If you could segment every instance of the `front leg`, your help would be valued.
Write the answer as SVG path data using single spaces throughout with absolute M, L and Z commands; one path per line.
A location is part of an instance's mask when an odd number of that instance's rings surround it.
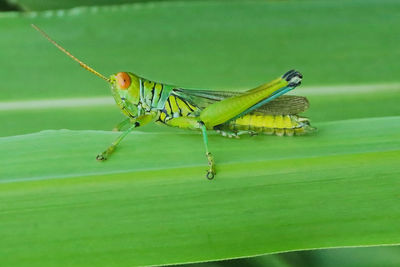
M 127 125 L 131 123 L 131 118 L 127 118 L 125 119 L 121 122 L 116 125 L 112 130 L 112 131 L 116 132 L 120 131 Z
M 150 122 L 155 118 L 156 114 L 157 113 L 150 113 L 138 117 L 135 119 L 130 120 L 131 124 L 129 128 L 124 132 L 104 151 L 96 156 L 96 160 L 102 161 L 107 160 L 110 156 L 115 150 L 119 143 L 134 129 L 140 126 L 142 126 Z

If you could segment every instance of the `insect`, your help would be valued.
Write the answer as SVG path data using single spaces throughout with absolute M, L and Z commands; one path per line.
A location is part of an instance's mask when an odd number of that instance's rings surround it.
M 36 25 L 31 25 L 61 51 L 80 64 L 80 66 L 106 81 L 111 87 L 111 91 L 116 103 L 127 118 L 116 126 L 116 130 L 126 129 L 111 145 L 96 157 L 98 161 L 103 161 L 110 157 L 120 142 L 134 129 L 154 121 L 168 126 L 200 131 L 202 133 L 208 165 L 206 176 L 210 180 L 214 178 L 216 172 L 214 158 L 208 148 L 208 142 L 207 131 L 214 130 L 225 136 L 236 137 L 242 134 L 269 134 L 293 136 L 303 134 L 313 130 L 308 119 L 297 115 L 309 108 L 309 103 L 306 97 L 283 95 L 301 84 L 302 76 L 298 71 L 290 70 L 280 77 L 274 80 L 247 91 L 239 92 L 200 90 L 191 90 L 152 81 L 146 79 L 129 72 L 119 72 L 107 78 L 75 57 L 52 39 Z

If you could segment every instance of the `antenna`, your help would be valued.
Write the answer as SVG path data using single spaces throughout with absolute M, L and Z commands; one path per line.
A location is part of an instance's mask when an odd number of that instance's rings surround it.
M 86 64 L 81 61 L 74 56 L 64 48 L 52 39 L 42 30 L 37 26 L 35 24 L 31 24 L 32 27 L 36 30 L 60 50 L 74 60 L 80 64 L 80 66 L 94 74 L 99 77 L 107 81 L 108 82 L 110 82 L 110 79 L 107 78 L 101 74 L 90 67 Z

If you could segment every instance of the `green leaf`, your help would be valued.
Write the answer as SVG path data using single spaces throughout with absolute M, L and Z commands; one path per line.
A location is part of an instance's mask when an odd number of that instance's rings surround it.
M 29 133 L 47 129 L 73 129 L 82 131 L 48 131 L 27 135 L 0 138 L 0 266 L 97 265 L 111 266 L 174 263 L 240 257 L 291 250 L 343 246 L 398 244 L 399 198 L 397 191 L 399 184 L 399 92 L 398 76 L 400 5 L 394 0 L 375 1 L 296 2 L 290 1 L 252 2 L 179 2 L 97 7 L 29 13 L 0 13 L 0 90 L 0 136 Z M 98 163 L 93 158 L 116 137 L 116 133 L 84 130 L 110 130 L 122 117 L 117 108 L 110 105 L 30 109 L 24 100 L 64 100 L 110 96 L 107 84 L 83 70 L 53 47 L 30 27 L 30 23 L 36 23 L 76 56 L 106 75 L 120 71 L 131 71 L 148 78 L 185 87 L 236 90 L 250 88 L 274 78 L 293 67 L 304 73 L 303 87 L 295 90 L 310 99 L 311 108 L 306 114 L 320 131 L 311 136 L 284 138 L 263 136 L 231 140 L 212 135 L 209 144 L 217 160 L 218 174 L 215 181 L 209 182 L 204 179 L 206 163 L 200 134 L 150 126 L 130 135 L 108 162 Z M 14 109 L 1 109 L 11 102 L 25 107 Z
M 315 266 L 324 266 L 328 267 L 341 266 L 363 266 L 367 267 L 384 266 L 390 266 L 395 267 L 400 265 L 400 247 L 382 247 L 360 248 L 332 249 L 330 250 L 312 251 L 309 256 L 314 257 Z
M 218 166 L 216 179 L 210 182 L 204 178 L 206 163 L 200 133 L 137 133 L 130 135 L 109 161 L 102 163 L 96 162 L 94 156 L 116 137 L 116 133 L 92 131 L 48 131 L 29 135 L 0 138 L 0 145 L 6 153 L 2 153 L 0 159 L 2 163 L 0 195 L 1 210 L 0 231 L 2 238 L 0 251 L 8 256 L 2 258 L 5 265 L 18 265 L 28 261 L 30 265 L 148 265 L 213 260 L 292 250 L 345 246 L 400 244 L 398 228 L 400 200 L 398 194 L 400 168 L 397 163 L 400 155 L 400 117 L 388 117 L 320 123 L 316 135 L 290 138 L 271 136 L 251 137 L 233 140 L 214 135 L 209 139 Z
M 129 3 L 146 2 L 146 0 L 54 0 L 50 1 L 42 0 L 8 0 L 8 3 L 20 6 L 23 10 L 28 11 L 36 11 L 56 9 L 63 9 L 76 7 L 87 6 L 112 5 L 116 5 Z M 153 2 L 162 1 L 164 0 L 151 0 Z

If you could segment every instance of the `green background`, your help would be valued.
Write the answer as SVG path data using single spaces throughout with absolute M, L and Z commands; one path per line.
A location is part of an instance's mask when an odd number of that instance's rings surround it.
M 305 113 L 319 130 L 316 134 L 298 138 L 258 137 L 232 140 L 212 135 L 209 140 L 219 166 L 217 179 L 209 184 L 203 177 L 205 166 L 201 137 L 195 133 L 155 126 L 146 127 L 128 137 L 110 161 L 100 165 L 92 158 L 118 135 L 108 131 L 123 118 L 115 105 L 105 105 L 68 108 L 0 109 L 0 143 L 3 152 L 0 157 L 0 261 L 7 266 L 24 265 L 124 265 L 180 263 L 242 257 L 282 251 L 332 247 L 399 244 L 398 222 L 400 218 L 398 186 L 400 88 L 398 76 L 400 5 L 397 1 L 218 1 L 204 1 L 141 3 L 108 6 L 109 1 L 98 1 L 96 6 L 67 9 L 76 5 L 72 2 L 53 1 L 51 6 L 39 1 L 1 1 L 3 9 L 20 9 L 0 13 L 0 104 L 34 100 L 109 97 L 108 84 L 82 69 L 52 46 L 29 26 L 34 22 L 76 56 L 105 75 L 121 71 L 131 71 L 146 78 L 190 88 L 240 90 L 257 86 L 295 67 L 304 74 L 303 86 L 295 93 L 309 97 L 311 108 Z M 291 266 L 338 266 L 399 266 L 398 247 L 378 247 L 296 252 L 212 264 L 218 265 Z

